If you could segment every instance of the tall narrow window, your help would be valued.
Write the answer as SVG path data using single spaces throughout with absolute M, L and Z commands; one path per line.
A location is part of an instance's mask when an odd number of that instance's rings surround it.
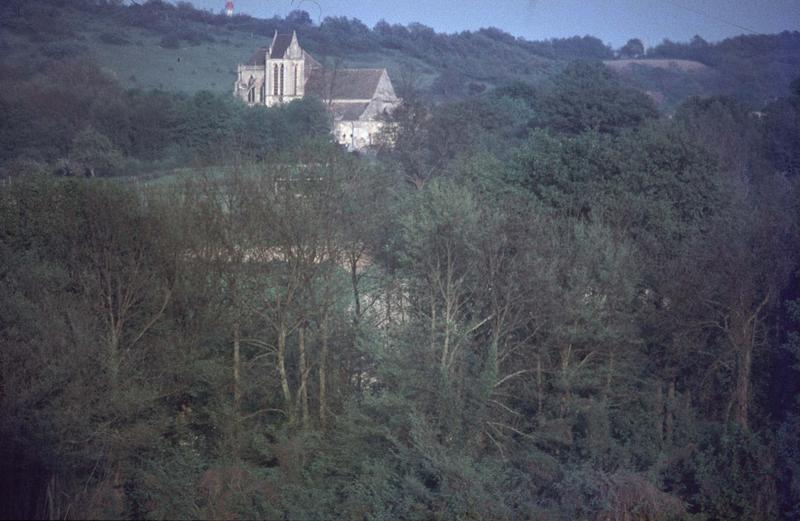
M 284 94 L 284 66 L 282 63 L 280 66 L 280 95 L 283 96 Z
M 296 63 L 294 66 L 294 86 L 293 95 L 297 96 L 298 92 L 298 67 Z
M 260 103 L 264 103 L 265 99 L 266 91 L 266 84 L 262 83 L 260 88 L 260 92 L 259 99 Z
M 278 85 L 279 68 L 277 64 L 275 64 L 274 67 L 272 82 L 273 82 L 273 95 L 276 96 L 279 94 Z
M 248 94 L 248 101 L 249 103 L 253 103 L 255 100 L 255 91 L 254 87 L 251 86 L 249 89 Z

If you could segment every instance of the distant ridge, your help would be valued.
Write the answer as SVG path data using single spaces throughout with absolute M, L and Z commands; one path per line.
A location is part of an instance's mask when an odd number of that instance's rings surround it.
M 681 59 L 661 58 L 653 59 L 635 59 L 605 60 L 603 63 L 610 68 L 616 71 L 621 71 L 629 69 L 634 66 L 641 66 L 672 70 L 679 70 L 683 72 L 697 72 L 709 70 L 711 68 L 706 65 L 697 61 Z

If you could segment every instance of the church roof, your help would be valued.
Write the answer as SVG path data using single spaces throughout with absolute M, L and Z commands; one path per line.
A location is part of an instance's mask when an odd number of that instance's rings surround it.
M 331 109 L 336 120 L 353 121 L 359 120 L 369 105 L 369 102 L 355 103 L 352 102 L 338 103 L 334 100 L 331 104 Z
M 306 92 L 314 94 L 324 99 L 370 100 L 374 95 L 385 69 L 338 69 L 334 70 L 318 69 L 312 72 L 306 85 Z
M 283 58 L 286 52 L 292 41 L 292 34 L 276 34 L 272 47 L 272 51 L 269 57 L 274 59 Z
M 322 65 L 308 53 L 305 51 L 303 51 L 303 58 L 305 61 L 305 65 L 309 71 L 317 69 L 322 68 Z
M 256 50 L 245 64 L 251 66 L 256 65 L 264 65 L 266 61 L 266 55 L 269 49 L 265 47 L 263 47 Z

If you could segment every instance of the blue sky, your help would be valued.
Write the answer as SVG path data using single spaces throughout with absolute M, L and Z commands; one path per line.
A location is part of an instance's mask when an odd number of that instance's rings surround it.
M 237 11 L 260 17 L 284 15 L 293 9 L 305 9 L 317 23 L 320 16 L 345 16 L 358 18 L 371 27 L 380 19 L 393 23 L 420 22 L 442 32 L 455 32 L 493 26 L 528 39 L 541 39 L 589 34 L 598 37 L 616 47 L 623 45 L 629 38 L 639 37 L 648 45 L 658 44 L 664 38 L 685 41 L 698 34 L 711 42 L 747 32 L 773 33 L 785 30 L 800 30 L 800 0 L 515 0 L 234 0 Z M 224 6 L 225 0 L 192 0 L 195 6 L 217 11 Z

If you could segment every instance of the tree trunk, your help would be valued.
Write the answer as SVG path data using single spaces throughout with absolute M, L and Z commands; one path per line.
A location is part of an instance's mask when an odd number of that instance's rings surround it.
M 451 346 L 451 328 L 455 321 L 454 316 L 456 311 L 455 298 L 455 292 L 453 280 L 453 263 L 449 247 L 447 250 L 446 263 L 445 300 L 444 304 L 445 306 L 443 320 L 444 318 L 444 335 L 442 353 L 442 371 L 446 379 L 449 375 L 449 367 L 452 363 Z
M 234 323 L 233 340 L 233 367 L 234 389 L 234 407 L 237 415 L 240 409 L 241 397 L 240 368 L 240 325 L 238 320 Z
M 750 393 L 750 381 L 752 369 L 752 344 L 748 341 L 744 341 L 743 345 L 739 346 L 739 351 L 737 365 L 737 375 L 734 396 L 735 403 L 734 416 L 735 421 L 744 429 L 748 429 L 748 424 Z
M 607 408 L 610 400 L 610 396 L 611 390 L 613 373 L 614 369 L 614 352 L 612 349 L 609 355 L 609 360 L 605 386 L 604 397 L 604 401 Z
M 752 365 L 753 354 L 757 344 L 757 336 L 760 320 L 761 311 L 770 301 L 771 292 L 768 292 L 754 308 L 745 308 L 741 303 L 744 299 L 740 298 L 740 308 L 732 312 L 730 328 L 728 332 L 729 338 L 737 357 L 736 364 L 736 381 L 732 399 L 734 410 L 734 420 L 746 431 L 749 427 L 749 410 L 751 389 Z
M 543 411 L 543 376 L 541 359 L 541 355 L 537 355 L 537 367 L 536 371 L 537 389 L 537 415 L 541 415 Z
M 358 285 L 357 265 L 358 259 L 354 254 L 350 260 L 351 282 L 353 292 L 354 306 L 354 323 L 358 324 L 361 317 L 361 310 L 360 295 Z
M 435 354 L 436 348 L 436 310 L 434 290 L 433 285 L 431 285 L 430 292 L 430 305 L 431 315 L 430 338 L 430 342 L 431 352 Z
M 292 400 L 286 368 L 286 325 L 281 320 L 278 333 L 278 367 L 287 415 L 290 420 L 294 418 L 294 413 L 292 405 Z
M 487 377 L 487 398 L 497 382 L 499 371 L 498 362 L 499 340 L 499 335 L 496 328 L 492 334 L 492 338 L 488 357 L 487 366 L 488 372 Z
M 444 335 L 442 353 L 442 370 L 447 376 L 454 361 L 455 353 L 451 353 L 451 331 L 454 320 L 454 308 L 451 291 L 448 283 L 447 294 L 447 299 L 445 303 L 444 317 Z
M 671 446 L 673 442 L 674 418 L 674 412 L 677 404 L 676 401 L 676 388 L 675 379 L 673 378 L 669 383 L 667 400 L 665 422 L 665 440 L 668 446 Z
M 323 429 L 327 427 L 327 396 L 326 381 L 327 359 L 329 344 L 329 329 L 328 316 L 326 312 L 322 322 L 322 343 L 319 362 L 319 416 L 320 424 Z
M 659 441 L 663 443 L 664 435 L 664 425 L 665 413 L 662 382 L 658 380 L 656 389 L 655 408 L 657 412 L 655 416 L 655 427 L 657 436 Z
M 385 320 L 387 330 L 390 326 L 391 322 L 391 307 L 392 287 L 392 283 L 388 276 L 385 291 L 386 297 L 385 309 L 386 307 Z M 389 335 L 386 335 L 387 340 Z
M 560 418 L 564 418 L 571 400 L 571 385 L 569 372 L 572 346 L 568 344 L 567 346 L 560 349 L 561 377 L 562 391 L 562 395 L 560 407 Z
M 112 326 L 110 333 L 109 344 L 108 343 L 109 351 L 109 370 L 110 384 L 112 389 L 116 389 L 118 378 L 121 362 L 119 348 L 120 340 L 120 336 L 116 330 L 116 326 Z
M 309 428 L 309 412 L 308 389 L 308 375 L 305 346 L 305 328 L 300 326 L 298 334 L 299 338 L 298 344 L 299 346 L 299 362 L 300 382 L 299 395 L 301 410 L 303 428 Z
M 52 520 L 62 519 L 59 511 L 56 510 L 55 497 L 57 494 L 56 488 L 57 486 L 56 475 L 52 474 L 51 478 L 48 482 L 46 489 L 46 503 L 47 519 Z

